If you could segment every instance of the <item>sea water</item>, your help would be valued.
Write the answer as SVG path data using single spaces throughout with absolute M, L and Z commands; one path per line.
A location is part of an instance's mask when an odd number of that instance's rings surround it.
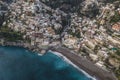
M 40 56 L 35 53 L 24 48 L 19 47 L 1 46 L 0 47 L 0 80 L 93 80 L 89 78 L 84 74 L 77 69 L 75 68 L 71 65 L 66 62 L 56 55 L 52 54 L 51 52 L 47 52 L 45 55 L 41 56 Z

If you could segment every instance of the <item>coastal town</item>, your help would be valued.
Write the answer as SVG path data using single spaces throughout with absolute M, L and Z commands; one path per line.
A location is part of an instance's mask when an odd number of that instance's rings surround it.
M 46 2 L 50 0 L 13 0 L 13 2 L 9 4 L 3 1 L 0 1 L 0 9 L 2 9 L 1 5 L 6 4 L 4 5 L 8 6 L 6 10 L 2 10 L 0 11 L 0 15 L 4 14 L 4 15 L 8 17 L 3 22 L 2 24 L 0 21 L 1 27 L 7 27 L 4 29 L 0 29 L 0 44 L 3 45 L 19 45 L 31 48 L 35 51 L 41 52 L 42 54 L 50 47 L 58 46 L 67 48 L 74 52 L 78 55 L 83 57 L 91 61 L 97 66 L 105 70 L 110 72 L 114 72 L 118 80 L 120 80 L 120 4 L 119 6 L 120 2 L 119 0 L 117 0 L 112 3 L 105 3 L 101 0 L 86 0 L 81 3 L 81 10 L 78 12 L 82 14 L 80 15 L 79 16 L 77 12 L 66 12 L 60 8 L 68 7 L 64 5 L 61 7 L 53 8 L 48 5 Z M 6 39 L 5 34 L 7 30 L 7 33 L 9 29 L 14 31 L 22 38 L 17 38 L 17 36 L 11 36 L 15 38 L 19 40 L 14 41 L 10 39 Z M 95 12 L 93 11 L 97 11 L 100 13 L 96 14 L 90 12 Z M 2 18 L 0 17 L 0 20 L 4 19 Z M 1 31 L 1 30 L 5 30 L 6 31 Z M 3 34 L 1 33 L 4 32 Z

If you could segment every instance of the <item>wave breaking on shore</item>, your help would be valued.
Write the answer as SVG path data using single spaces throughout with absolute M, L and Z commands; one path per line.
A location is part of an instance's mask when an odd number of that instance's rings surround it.
M 54 54 L 55 55 L 56 55 L 62 59 L 66 62 L 74 67 L 84 74 L 89 78 L 93 80 L 98 80 L 94 77 L 89 75 L 88 73 L 81 69 L 76 65 L 72 62 L 66 57 L 60 53 L 55 51 L 50 50 L 47 52 L 50 52 Z

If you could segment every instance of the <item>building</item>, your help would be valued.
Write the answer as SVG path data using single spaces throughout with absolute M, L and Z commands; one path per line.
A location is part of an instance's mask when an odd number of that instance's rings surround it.
M 116 31 L 120 31 L 120 23 L 114 23 L 116 24 L 112 25 L 112 29 Z

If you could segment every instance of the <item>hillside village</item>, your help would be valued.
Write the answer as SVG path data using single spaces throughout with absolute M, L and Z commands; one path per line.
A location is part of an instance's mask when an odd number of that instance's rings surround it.
M 63 46 L 68 48 L 78 53 L 79 56 L 82 56 L 90 60 L 96 65 L 104 69 L 109 71 L 113 71 L 119 79 L 120 80 L 120 16 L 120 6 L 118 5 L 120 1 L 116 1 L 113 3 L 108 3 L 104 4 L 102 1 L 98 0 L 86 0 L 82 2 L 82 7 L 80 12 L 78 12 L 82 14 L 80 15 L 79 16 L 77 12 L 66 12 L 58 7 L 55 9 L 46 4 L 46 0 L 20 0 L 18 1 L 14 0 L 9 6 L 7 11 L 8 12 L 4 11 L 0 13 L 6 12 L 4 13 L 9 17 L 3 22 L 2 26 L 4 27 L 5 26 L 11 30 L 13 30 L 22 34 L 22 40 L 18 40 L 21 39 L 21 38 L 18 38 L 17 43 L 22 42 L 27 44 L 24 45 L 29 46 L 33 46 L 36 48 L 46 48 L 49 46 Z M 93 4 L 94 4 L 98 11 L 98 6 L 99 8 L 99 14 L 92 16 L 94 15 L 86 16 L 91 13 L 89 7 Z M 1 39 L 1 44 L 5 45 L 4 44 L 6 41 L 3 35 Z M 5 2 L 0 1 L 0 4 L 5 4 Z M 12 41 L 8 41 L 8 43 L 10 42 Z

